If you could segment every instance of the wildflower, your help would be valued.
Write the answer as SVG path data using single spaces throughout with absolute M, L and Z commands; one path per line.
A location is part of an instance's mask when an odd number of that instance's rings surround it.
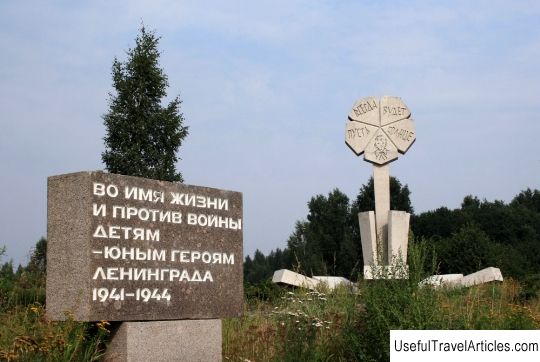
M 33 306 L 29 309 L 31 309 L 31 311 L 37 314 L 39 313 L 39 309 L 35 306 Z
M 110 332 L 106 327 L 110 325 L 110 323 L 106 321 L 101 321 L 97 323 L 96 324 L 96 325 L 99 329 L 108 333 L 110 333 Z

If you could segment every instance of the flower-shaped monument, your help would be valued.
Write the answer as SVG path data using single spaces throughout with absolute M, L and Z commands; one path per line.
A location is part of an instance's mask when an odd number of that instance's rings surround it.
M 367 97 L 357 101 L 349 114 L 345 132 L 345 142 L 357 156 L 364 154 L 364 159 L 373 164 L 373 173 L 375 193 L 375 212 L 371 211 L 359 213 L 359 218 L 364 264 L 364 277 L 369 279 L 378 278 L 406 278 L 409 274 L 406 266 L 408 233 L 410 214 L 403 211 L 390 211 L 389 174 L 389 163 L 397 159 L 399 153 L 404 154 L 414 142 L 416 138 L 414 123 L 410 117 L 411 113 L 400 97 L 384 96 L 379 100 L 375 97 Z

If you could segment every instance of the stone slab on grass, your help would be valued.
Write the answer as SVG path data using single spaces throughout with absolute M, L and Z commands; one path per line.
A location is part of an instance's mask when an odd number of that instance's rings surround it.
M 428 286 L 437 287 L 454 285 L 463 279 L 463 274 L 444 274 L 440 275 L 433 275 L 423 280 L 419 284 L 419 286 Z
M 494 281 L 503 281 L 503 277 L 501 272 L 499 268 L 491 267 L 486 268 L 474 273 L 464 276 L 456 285 L 466 287 L 477 285 Z
M 273 283 L 278 283 L 285 284 L 297 287 L 301 287 L 308 288 L 312 290 L 316 289 L 317 285 L 319 284 L 319 280 L 305 276 L 301 274 L 285 269 L 281 269 L 274 272 L 272 280 Z
M 493 267 L 489 267 L 465 276 L 462 274 L 450 274 L 434 275 L 422 280 L 419 284 L 419 286 L 431 286 L 436 288 L 445 286 L 454 288 L 457 287 L 467 287 L 497 281 L 503 281 L 503 277 L 499 268 Z

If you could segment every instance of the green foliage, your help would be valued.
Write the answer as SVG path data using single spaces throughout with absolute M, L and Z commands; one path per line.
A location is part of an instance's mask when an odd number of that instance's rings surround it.
M 254 283 L 256 284 L 248 283 L 244 283 L 244 294 L 247 301 L 251 303 L 254 301 L 259 302 L 271 302 L 276 300 L 283 295 L 283 288 L 274 283 L 269 280 L 265 280 L 264 282 Z
M 109 94 L 109 112 L 103 116 L 107 133 L 104 138 L 105 150 L 102 154 L 102 159 L 109 172 L 169 181 L 183 181 L 181 173 L 176 171 L 175 163 L 178 159 L 176 153 L 188 133 L 188 127 L 183 125 L 184 119 L 180 111 L 181 100 L 177 95 L 165 108 L 160 104 L 167 94 L 168 80 L 158 63 L 160 54 L 158 50 L 159 38 L 152 32 L 148 32 L 143 25 L 136 39 L 136 47 L 127 51 L 128 59 L 124 64 L 115 58 L 112 68 L 113 83 L 115 90 L 114 94 Z
M 109 333 L 106 328 L 106 321 L 96 324 L 75 322 L 69 315 L 65 322 L 53 322 L 47 319 L 44 306 L 45 302 L 45 296 L 46 248 L 47 242 L 45 238 L 41 238 L 36 244 L 32 251 L 29 264 L 25 267 L 19 266 L 15 273 L 12 261 L 7 262 L 0 266 L 0 360 L 13 361 L 96 361 L 101 357 L 105 347 L 104 343 Z
M 313 197 L 308 204 L 309 212 L 307 216 L 308 221 L 306 230 L 305 239 L 308 243 L 307 248 L 309 253 L 316 255 L 311 264 L 307 261 L 303 268 L 311 274 L 327 274 L 336 275 L 341 273 L 341 243 L 350 238 L 349 209 L 349 200 L 347 196 L 335 188 L 327 197 L 320 195 Z
M 438 244 L 437 252 L 440 258 L 441 265 L 441 269 L 449 273 L 458 273 L 469 274 L 479 270 L 493 265 L 495 261 L 492 244 L 487 234 L 474 224 L 468 224 L 462 228 L 456 233 L 449 238 L 441 240 Z
M 47 260 L 46 256 L 47 248 L 47 242 L 46 238 L 42 237 L 36 244 L 32 251 L 30 260 L 28 264 L 27 269 L 32 272 L 41 274 L 45 275 L 46 271 Z
M 271 251 L 269 255 L 265 257 L 262 252 L 257 249 L 255 252 L 253 260 L 249 255 L 245 258 L 244 265 L 244 282 L 247 283 L 254 284 L 263 283 L 270 280 L 275 270 L 286 268 L 290 265 L 289 258 L 289 251 L 287 250 L 283 251 L 278 248 L 275 250 Z
M 46 277 L 45 273 L 46 253 L 46 239 L 41 238 L 36 244 L 31 256 L 31 260 L 26 268 L 19 265 L 16 272 L 14 272 L 14 266 L 12 261 L 7 262 L 0 266 L 0 312 L 8 311 L 18 306 L 25 306 L 36 303 L 45 304 L 45 285 Z
M 348 197 L 336 188 L 328 196 L 316 195 L 308 203 L 309 211 L 306 222 L 297 222 L 296 227 L 288 242 L 288 248 L 292 256 L 292 268 L 311 275 L 323 274 L 350 276 L 353 271 L 359 256 L 360 249 L 354 238 L 354 223 L 351 217 L 351 209 Z
M 407 185 L 402 185 L 400 181 L 397 178 L 390 176 L 390 206 L 391 210 L 396 210 L 405 211 L 412 214 L 414 211 L 410 199 L 410 191 Z M 370 177 L 367 184 L 362 186 L 358 195 L 353 204 L 353 208 L 356 210 L 356 214 L 360 212 L 375 210 L 374 182 L 373 177 Z
M 0 313 L 0 360 L 7 361 L 48 361 L 52 362 L 63 361 L 98 361 L 103 354 L 106 340 L 110 332 L 106 328 L 109 323 L 103 322 L 94 324 L 75 322 L 69 315 L 65 322 L 53 322 L 47 319 L 44 307 L 40 304 L 25 306 L 18 306 L 6 313 Z
M 460 208 L 452 210 L 444 207 L 414 216 L 410 222 L 415 235 L 430 239 L 436 247 L 439 256 L 441 273 L 469 273 L 487 266 L 495 266 L 500 268 L 504 276 L 522 279 L 528 274 L 540 274 L 540 214 L 539 209 L 540 191 L 527 189 L 519 194 L 508 204 L 498 201 L 489 202 L 470 195 L 465 197 Z
M 249 308 L 241 318 L 225 319 L 223 323 L 223 360 L 280 361 L 354 361 L 359 359 L 355 346 L 358 342 L 355 337 L 355 328 L 358 322 L 358 295 L 350 293 L 350 289 L 340 288 L 332 293 L 325 293 L 321 291 L 297 290 L 284 289 L 280 297 L 267 302 L 256 303 L 248 301 Z
M 389 333 L 391 329 L 533 329 L 540 328 L 540 301 L 535 298 L 521 300 L 521 286 L 512 280 L 499 283 L 460 289 L 435 289 L 428 287 L 418 287 L 417 281 L 433 272 L 433 247 L 425 240 L 411 242 L 409 263 L 411 280 L 374 280 L 361 282 L 357 293 L 347 288 L 339 288 L 331 292 L 283 288 L 279 297 L 264 300 L 253 294 L 247 298 L 247 309 L 242 317 L 225 319 L 223 323 L 223 360 L 240 361 L 389 361 Z M 430 265 L 432 269 L 426 269 L 424 265 Z
M 532 190 L 528 187 L 527 189 L 519 193 L 512 201 L 510 205 L 514 207 L 522 207 L 528 209 L 537 213 L 540 213 L 540 191 L 535 189 L 536 190 Z

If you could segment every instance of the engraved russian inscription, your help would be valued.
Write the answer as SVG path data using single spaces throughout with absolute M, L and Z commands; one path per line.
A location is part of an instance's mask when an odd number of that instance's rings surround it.
M 398 157 L 397 152 L 404 154 L 416 139 L 414 123 L 410 117 L 411 113 L 400 97 L 383 96 L 380 101 L 374 97 L 369 97 L 361 99 L 355 103 L 350 113 L 345 132 L 345 142 L 353 151 L 357 155 L 364 154 L 364 160 L 377 164 L 382 165 L 392 161 Z
M 348 121 L 346 128 L 346 136 L 345 134 L 346 144 L 358 155 L 363 153 L 368 143 L 373 136 L 378 127 L 354 121 Z
M 359 117 L 364 114 L 368 112 L 375 111 L 378 109 L 377 104 L 375 100 L 365 100 L 367 101 L 359 102 L 353 109 L 353 111 L 357 117 Z
M 349 118 L 354 121 L 366 123 L 375 126 L 380 126 L 379 113 L 379 101 L 374 97 L 369 97 L 360 100 L 355 103 L 349 115 Z
M 47 297 L 48 313 L 55 319 L 65 319 L 64 311 L 73 312 L 76 320 L 148 320 L 216 317 L 240 315 L 242 302 L 242 204 L 241 193 L 96 172 L 84 172 L 49 178 L 49 200 L 48 211 L 51 216 L 48 228 L 51 258 L 47 276 Z M 73 209 L 80 215 L 76 218 L 70 218 Z M 72 267 L 73 258 L 81 265 L 77 268 Z
M 415 140 L 416 139 L 414 123 L 412 119 L 408 118 L 390 124 L 381 128 L 384 130 L 384 131 L 396 146 L 400 153 L 405 153 Z
M 399 97 L 383 96 L 380 101 L 381 111 L 381 126 L 384 126 L 390 123 L 394 122 L 410 117 L 411 113 L 407 107 Z

